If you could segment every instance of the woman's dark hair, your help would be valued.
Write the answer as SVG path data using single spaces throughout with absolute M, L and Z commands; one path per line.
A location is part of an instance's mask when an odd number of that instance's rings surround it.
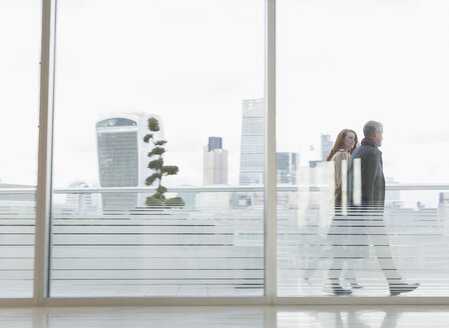
M 332 149 L 327 158 L 327 161 L 330 161 L 336 152 L 337 152 L 341 149 L 344 149 L 344 139 L 346 136 L 348 132 L 350 132 L 354 133 L 355 137 L 355 143 L 353 147 L 349 152 L 351 155 L 353 152 L 357 147 L 358 143 L 358 138 L 356 132 L 350 129 L 344 129 L 339 133 L 337 137 L 334 145 Z

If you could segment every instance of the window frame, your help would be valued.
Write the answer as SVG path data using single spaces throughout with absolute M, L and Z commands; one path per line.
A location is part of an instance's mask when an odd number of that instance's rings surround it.
M 36 200 L 35 260 L 34 269 L 34 295 L 32 299 L 0 299 L 0 305 L 27 306 L 32 305 L 45 306 L 144 305 L 249 305 L 338 304 L 342 305 L 361 304 L 369 305 L 406 304 L 449 304 L 449 297 L 349 297 L 343 298 L 335 296 L 311 297 L 277 297 L 277 224 L 276 201 L 276 0 L 264 0 L 265 6 L 265 92 L 266 103 L 265 184 L 265 295 L 258 297 L 147 297 L 137 298 L 133 297 L 119 298 L 61 298 L 49 297 L 49 251 L 51 192 L 53 109 L 53 88 L 54 82 L 56 10 L 57 0 L 42 0 L 42 24 L 40 90 L 39 145 L 38 160 L 38 182 Z

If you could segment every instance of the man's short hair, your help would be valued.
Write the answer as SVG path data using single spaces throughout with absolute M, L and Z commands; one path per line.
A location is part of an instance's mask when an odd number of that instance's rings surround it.
M 365 137 L 373 137 L 376 132 L 379 132 L 383 130 L 383 126 L 382 123 L 375 121 L 369 121 L 364 125 L 363 132 Z

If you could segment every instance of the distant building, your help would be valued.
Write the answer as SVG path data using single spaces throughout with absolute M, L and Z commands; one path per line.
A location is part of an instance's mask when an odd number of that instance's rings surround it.
M 222 138 L 220 137 L 209 137 L 208 142 L 208 151 L 210 152 L 216 149 L 222 149 Z
M 438 209 L 440 217 L 442 217 L 444 218 L 448 216 L 449 212 L 449 192 L 440 192 L 439 195 Z
M 209 137 L 208 145 L 204 147 L 203 158 L 203 185 L 228 184 L 228 151 L 222 148 L 222 137 Z
M 388 206 L 399 207 L 401 206 L 403 202 L 401 200 L 401 192 L 398 190 L 388 190 L 385 194 L 385 205 Z M 388 177 L 388 175 L 385 179 L 386 184 L 397 184 L 400 182 L 395 181 L 393 177 Z
M 319 165 L 317 164 L 324 162 L 321 160 L 313 160 L 309 161 L 309 168 L 315 168 Z
M 440 192 L 439 195 L 439 206 L 449 207 L 449 192 Z
M 326 134 L 321 134 L 321 159 L 322 161 L 326 161 L 327 158 L 333 147 L 333 141 L 331 140 L 331 136 Z
M 23 215 L 34 216 L 36 215 L 36 186 L 16 184 L 10 184 L 0 183 L 0 213 L 5 216 L 12 218 Z
M 66 203 L 67 203 L 74 206 L 81 207 L 88 207 L 92 206 L 93 202 L 92 201 L 92 194 L 90 193 L 84 193 L 76 194 L 68 193 L 66 196 Z M 68 185 L 68 188 L 74 188 L 78 189 L 85 188 L 90 188 L 90 186 L 87 182 L 78 180 L 78 181 L 73 182 Z
M 287 152 L 277 152 L 276 155 L 277 181 L 278 184 L 290 184 L 295 185 L 297 182 L 297 177 L 299 166 L 299 154 L 295 153 Z M 292 207 L 296 206 L 297 198 L 296 193 L 279 191 L 277 193 L 277 205 L 282 206 Z
M 35 202 L 35 191 L 25 191 L 22 193 L 0 193 L 0 201 L 12 201 L 17 202 L 15 201 Z M 36 188 L 36 186 L 27 185 L 15 184 L 10 184 L 0 183 L 0 189 L 27 189 L 32 190 Z
M 153 117 L 159 120 L 160 131 L 153 133 L 157 139 L 163 139 L 163 130 L 162 123 L 159 117 L 155 115 L 142 113 L 135 113 L 133 114 L 121 114 L 111 115 L 100 120 L 96 124 L 98 160 L 100 187 L 141 187 L 145 186 L 145 179 L 152 174 L 152 170 L 148 168 L 149 159 L 147 154 L 154 146 L 143 141 L 144 136 L 150 132 L 148 129 L 148 118 Z M 102 200 L 103 208 L 126 208 L 144 205 L 145 198 L 149 195 L 131 193 L 113 193 L 102 195 Z
M 297 153 L 283 152 L 277 152 L 276 155 L 277 179 L 277 183 L 284 184 L 296 184 L 297 165 L 299 161 L 299 156 Z
M 66 193 L 66 204 L 76 210 L 80 212 L 87 210 L 97 210 L 98 204 L 99 206 L 99 201 L 100 195 L 96 194 L 88 193 Z M 69 184 L 67 188 L 74 188 L 78 189 L 85 188 L 90 188 L 93 186 L 84 181 L 78 180 Z
M 258 184 L 264 184 L 264 170 L 265 136 L 265 101 L 262 97 L 261 99 L 253 99 L 243 100 L 242 121 L 241 140 L 240 163 L 240 173 L 239 184 L 241 185 Z

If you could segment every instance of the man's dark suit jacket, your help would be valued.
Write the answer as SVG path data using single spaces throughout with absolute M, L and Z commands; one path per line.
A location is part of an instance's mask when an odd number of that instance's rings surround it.
M 348 190 L 351 209 L 354 214 L 381 215 L 383 210 L 385 198 L 385 180 L 383 170 L 382 152 L 377 147 L 373 141 L 369 139 L 364 139 L 361 146 L 355 150 L 351 156 L 349 164 L 348 181 Z M 354 167 L 353 163 L 355 158 L 360 158 L 361 162 L 361 204 L 354 204 L 353 193 L 354 188 L 353 184 L 354 178 Z

